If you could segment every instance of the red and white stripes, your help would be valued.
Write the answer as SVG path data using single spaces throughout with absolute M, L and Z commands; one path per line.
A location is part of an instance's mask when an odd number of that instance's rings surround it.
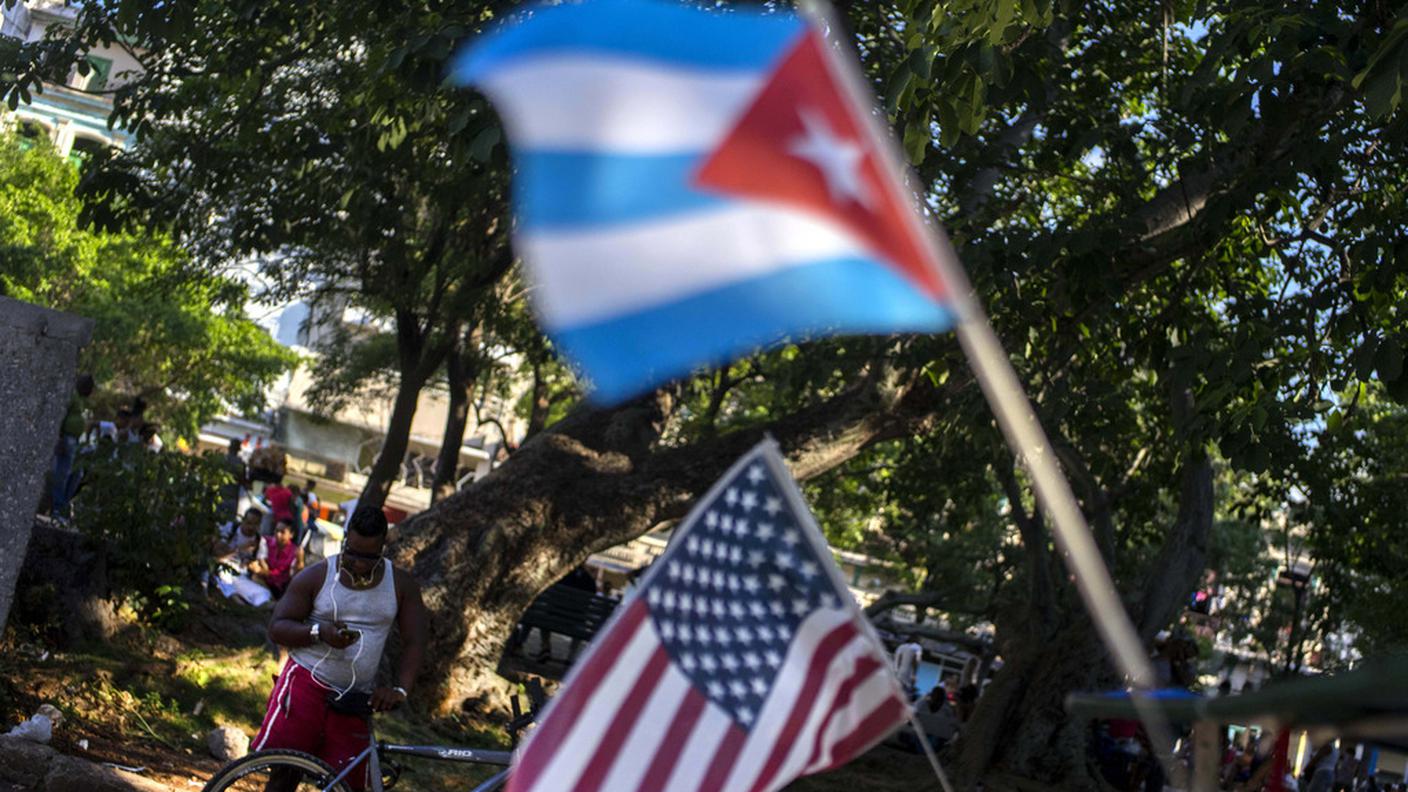
M 691 685 L 687 677 L 673 665 L 654 630 L 645 601 L 632 600 L 574 670 L 540 726 L 521 750 L 509 779 L 508 792 L 631 790 L 638 792 L 772 792 L 798 776 L 840 765 L 872 746 L 908 717 L 908 708 L 881 651 L 849 610 L 821 609 L 802 622 L 764 706 L 751 730 L 746 730 Z

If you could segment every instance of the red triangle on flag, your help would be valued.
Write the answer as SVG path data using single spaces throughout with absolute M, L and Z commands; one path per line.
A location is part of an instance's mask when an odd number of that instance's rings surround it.
M 914 211 L 905 193 L 887 173 L 875 146 L 890 144 L 868 135 L 861 111 L 847 97 L 822 48 L 826 44 L 813 27 L 795 45 L 738 122 L 695 175 L 696 186 L 732 195 L 789 204 L 820 215 L 847 228 L 880 257 L 935 300 L 943 300 L 947 294 L 922 240 L 903 213 Z

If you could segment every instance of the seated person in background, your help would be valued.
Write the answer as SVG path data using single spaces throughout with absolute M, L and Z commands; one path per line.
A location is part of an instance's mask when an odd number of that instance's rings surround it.
M 915 715 L 924 731 L 924 737 L 935 750 L 941 749 L 952 739 L 958 728 L 958 717 L 949 703 L 946 689 L 942 684 L 938 684 L 922 699 L 915 704 Z M 906 726 L 898 735 L 899 742 L 905 747 L 916 752 L 923 751 L 911 726 Z
M 259 532 L 263 514 L 258 508 L 250 508 L 238 523 L 229 523 L 221 529 L 221 535 L 216 541 L 213 549 L 216 557 L 222 564 L 216 575 L 216 585 L 226 597 L 237 598 L 254 607 L 259 607 L 273 600 L 270 591 L 260 582 L 253 579 L 250 573 L 251 568 L 264 569 L 267 548 Z
M 264 514 L 259 508 L 249 508 L 239 521 L 226 523 L 219 530 L 219 536 L 213 545 L 213 554 L 220 560 L 230 560 L 242 569 L 258 557 L 260 540 L 259 528 Z
M 300 545 L 305 555 L 305 565 L 311 565 L 331 555 L 335 555 L 344 537 L 344 528 L 342 524 L 335 521 L 310 518 Z
M 294 541 L 294 530 L 291 518 L 278 519 L 273 537 L 265 537 L 263 561 L 257 561 L 250 565 L 251 577 L 268 587 L 276 599 L 282 595 L 294 575 L 304 567 L 303 551 Z

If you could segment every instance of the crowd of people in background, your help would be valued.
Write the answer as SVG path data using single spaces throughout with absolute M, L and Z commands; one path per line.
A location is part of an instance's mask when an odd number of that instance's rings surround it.
M 911 725 L 907 725 L 896 734 L 895 740 L 900 747 L 917 752 L 922 750 L 921 738 L 935 750 L 940 750 L 953 740 L 971 716 L 981 691 L 981 664 L 976 657 L 971 658 L 961 672 L 936 681 L 932 688 L 922 694 L 919 688 L 919 672 L 924 656 L 924 649 L 916 635 L 905 635 L 893 652 L 892 663 L 901 685 L 912 702 L 915 718 L 922 730 L 922 734 Z
M 327 549 L 341 540 L 342 526 L 323 518 L 315 481 L 308 479 L 301 485 L 285 482 L 286 460 L 276 448 L 235 438 L 230 440 L 223 462 L 234 480 L 222 489 L 220 507 L 225 521 L 213 549 L 221 567 L 215 582 L 221 593 L 259 608 L 280 598 L 297 572 L 327 555 Z M 248 504 L 241 514 L 241 504 Z
M 1316 749 L 1299 773 L 1289 770 L 1281 782 L 1281 788 L 1290 792 L 1395 792 L 1405 788 L 1401 783 L 1381 785 L 1368 770 L 1368 764 L 1357 753 L 1352 745 L 1333 739 L 1324 743 Z M 1275 765 L 1275 735 L 1246 729 L 1240 731 L 1235 740 L 1229 740 L 1223 753 L 1219 773 L 1220 790 L 1257 790 L 1269 787 L 1268 770 Z
M 288 461 L 280 448 L 249 437 L 231 439 L 222 460 L 232 479 L 220 488 L 218 507 L 221 525 L 211 547 L 217 570 L 211 581 L 222 594 L 255 606 L 266 606 L 280 598 L 299 569 L 324 557 L 341 539 L 342 525 L 324 518 L 314 480 L 308 479 L 302 484 L 285 483 Z M 154 453 L 164 450 L 160 424 L 147 420 L 147 402 L 140 396 L 115 401 L 120 405 L 105 412 L 95 407 L 95 378 L 85 373 L 77 377 L 57 439 L 54 461 L 40 511 L 63 524 L 71 515 L 71 506 L 84 484 L 80 459 L 107 446 L 137 444 Z
M 1289 736 L 1234 724 L 1224 724 L 1218 733 L 1222 743 L 1217 776 L 1217 789 L 1250 792 L 1276 788 L 1289 792 L 1375 792 L 1404 788 L 1399 784 L 1381 787 L 1352 747 L 1333 740 L 1320 745 L 1297 773 Z M 1164 790 L 1164 771 L 1154 756 L 1144 725 L 1137 719 L 1112 719 L 1094 722 L 1093 753 L 1104 778 L 1113 788 L 1123 790 Z M 1187 691 L 1188 695 L 1206 695 L 1219 698 L 1233 695 L 1233 681 L 1224 678 L 1216 688 L 1199 694 L 1196 690 L 1197 647 L 1191 636 L 1180 627 L 1156 636 L 1152 661 L 1160 689 Z M 1175 761 L 1191 767 L 1193 738 L 1185 729 Z M 1255 683 L 1245 682 L 1237 695 L 1256 693 Z M 1279 746 L 1278 737 L 1287 738 Z
M 94 378 L 88 373 L 78 375 L 64 415 L 56 442 L 53 466 L 50 474 L 43 511 L 58 519 L 67 519 L 69 505 L 83 484 L 76 463 L 83 454 L 94 452 L 106 444 L 138 444 L 155 453 L 164 449 L 160 424 L 146 420 L 147 402 L 140 396 L 136 396 L 104 417 L 99 417 L 92 402 L 96 387 Z

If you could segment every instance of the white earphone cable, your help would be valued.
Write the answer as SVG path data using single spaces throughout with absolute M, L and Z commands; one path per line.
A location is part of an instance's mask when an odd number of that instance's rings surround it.
M 358 646 L 352 661 L 352 676 L 351 681 L 345 689 L 338 691 L 336 686 L 328 686 L 338 693 L 337 698 L 341 699 L 356 686 L 357 665 L 365 644 L 360 635 L 357 642 Z M 342 585 L 340 581 L 342 570 L 342 554 L 337 555 L 337 567 L 334 573 L 333 587 L 330 596 L 332 602 L 334 626 L 338 621 L 337 588 Z M 318 667 L 330 657 L 335 648 L 327 644 L 323 656 L 316 661 L 310 672 L 316 680 Z

